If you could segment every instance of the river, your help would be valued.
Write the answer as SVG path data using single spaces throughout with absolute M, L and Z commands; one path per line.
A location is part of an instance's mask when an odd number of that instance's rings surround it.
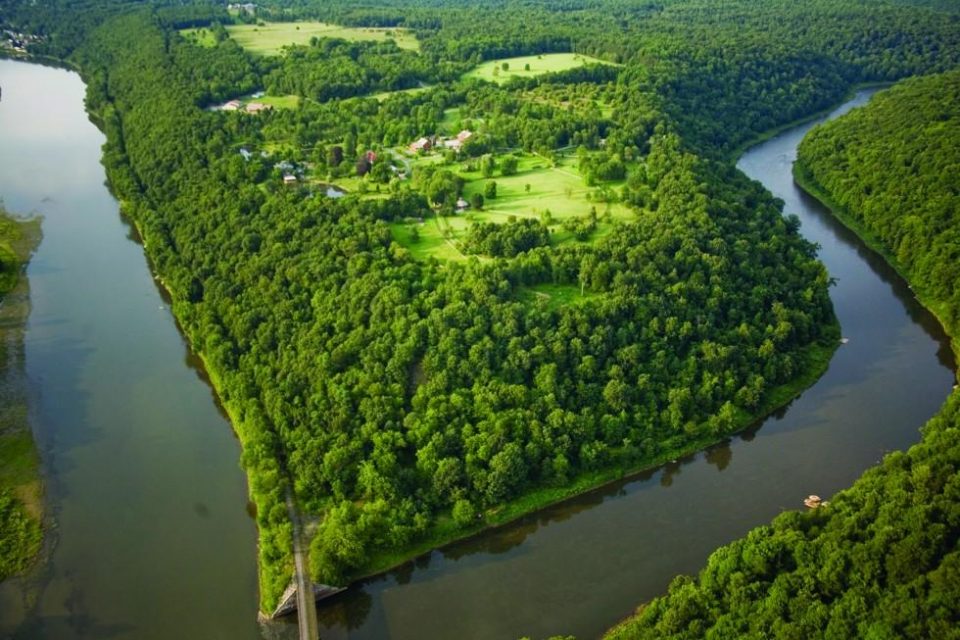
M 76 72 L 0 59 L 0 195 L 10 212 L 42 214 L 44 238 L 28 269 L 33 307 L 25 334 L 26 373 L 33 389 L 32 425 L 44 464 L 48 508 L 56 526 L 49 532 L 49 561 L 26 580 L 9 582 L 0 587 L 0 637 L 67 639 L 258 638 L 255 526 L 247 511 L 246 479 L 239 465 L 240 447 L 193 360 L 152 277 L 141 248 L 106 187 L 100 159 L 103 136 L 84 113 L 84 87 Z
M 38 389 L 34 422 L 48 478 L 48 496 L 57 523 L 50 562 L 35 577 L 0 588 L 0 633 L 26 638 L 256 638 L 264 632 L 255 625 L 256 596 L 253 523 L 247 515 L 245 485 L 238 466 L 239 449 L 152 279 L 140 248 L 104 186 L 99 147 L 104 139 L 82 113 L 82 82 L 71 72 L 0 60 L 0 194 L 12 211 L 44 214 L 44 240 L 29 269 L 34 306 L 26 334 L 27 373 Z M 848 485 L 887 451 L 904 448 L 919 439 L 918 428 L 938 409 L 953 384 L 953 359 L 944 333 L 891 268 L 793 186 L 790 170 L 797 144 L 812 123 L 788 131 L 744 154 L 738 166 L 786 202 L 786 211 L 801 216 L 803 234 L 822 246 L 821 257 L 838 283 L 831 293 L 848 343 L 839 349 L 824 377 L 787 408 L 742 435 L 688 458 L 533 515 L 511 526 L 431 554 L 406 567 L 362 583 L 318 607 L 322 638 L 510 639 L 563 633 L 593 638 L 643 601 L 662 593 L 675 574 L 697 572 L 711 551 L 786 509 L 802 508 L 801 499 L 811 492 L 826 496 Z M 269 636 L 293 637 L 295 625 L 268 628 Z M 871 92 L 861 92 L 844 108 L 865 102 Z

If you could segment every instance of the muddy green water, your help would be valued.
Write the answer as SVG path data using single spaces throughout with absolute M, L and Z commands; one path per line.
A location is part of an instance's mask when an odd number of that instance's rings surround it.
M 142 252 L 105 188 L 99 158 L 103 138 L 82 112 L 83 87 L 76 73 L 0 60 L 0 194 L 12 211 L 44 214 L 44 240 L 30 268 L 33 309 L 26 334 L 27 373 L 35 389 L 34 426 L 45 462 L 49 499 L 55 521 L 49 562 L 29 579 L 0 586 L 0 638 L 220 638 L 295 637 L 295 625 L 261 628 L 256 625 L 255 532 L 247 513 L 244 479 L 238 467 L 239 447 L 186 348 L 163 299 L 153 283 Z M 938 409 L 953 383 L 953 361 L 942 331 L 895 273 L 793 186 L 789 167 L 808 124 L 750 150 L 739 166 L 786 201 L 786 210 L 802 217 L 804 234 L 822 246 L 821 256 L 838 282 L 832 293 L 848 344 L 839 349 L 826 375 L 786 409 L 745 434 L 699 454 L 527 518 L 510 527 L 434 553 L 402 569 L 368 581 L 318 607 L 322 638 L 504 639 L 565 633 L 594 638 L 644 600 L 660 594 L 676 573 L 697 571 L 711 551 L 784 510 L 798 508 L 809 492 L 827 496 L 848 485 L 886 451 L 907 447 L 918 439 L 918 427 Z M 860 93 L 848 106 L 864 102 L 870 93 Z
M 28 269 L 33 307 L 25 333 L 26 372 L 33 390 L 32 424 L 44 463 L 49 509 L 55 524 L 49 533 L 49 562 L 26 579 L 0 586 L 0 637 L 65 639 L 78 638 L 257 638 L 256 610 L 255 527 L 247 512 L 246 483 L 239 465 L 239 446 L 194 363 L 151 276 L 141 248 L 105 186 L 99 158 L 103 136 L 87 118 L 83 106 L 84 87 L 78 75 L 64 70 L 0 59 L 0 195 L 10 212 L 43 214 L 44 238 Z

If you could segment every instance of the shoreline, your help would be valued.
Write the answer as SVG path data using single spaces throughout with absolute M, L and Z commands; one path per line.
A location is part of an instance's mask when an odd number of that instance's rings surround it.
M 762 133 L 734 148 L 725 158 L 735 164 L 739 159 L 743 155 L 753 147 L 763 143 L 789 130 L 826 116 L 842 105 L 848 102 L 860 91 L 872 88 L 884 89 L 896 84 L 892 81 L 868 81 L 850 85 L 843 97 L 833 105 L 817 111 L 808 115 L 778 126 Z
M 955 357 L 960 362 L 960 331 L 955 327 L 951 327 L 944 319 L 942 304 L 929 295 L 923 288 L 915 284 L 905 269 L 874 234 L 848 212 L 846 208 L 835 201 L 832 197 L 813 177 L 806 165 L 798 158 L 792 168 L 793 181 L 802 192 L 811 197 L 828 210 L 833 218 L 853 233 L 872 251 L 881 257 L 906 283 L 917 301 L 934 316 L 948 338 Z

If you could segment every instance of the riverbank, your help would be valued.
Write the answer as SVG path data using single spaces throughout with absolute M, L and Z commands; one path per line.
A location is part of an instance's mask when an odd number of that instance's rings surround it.
M 34 441 L 29 418 L 28 385 L 24 370 L 24 329 L 30 309 L 29 283 L 24 268 L 41 240 L 40 219 L 24 220 L 13 218 L 0 209 L 0 580 L 20 574 L 30 567 L 41 549 L 44 512 L 43 487 L 39 457 Z
M 951 339 L 951 346 L 955 356 L 960 357 L 960 326 L 951 325 L 947 320 L 946 303 L 938 300 L 912 279 L 910 274 L 875 234 L 853 216 L 841 205 L 815 180 L 810 171 L 799 157 L 794 164 L 792 170 L 795 183 L 805 193 L 823 205 L 835 219 L 859 237 L 865 245 L 875 252 L 908 283 L 918 301 L 935 316 Z
M 753 147 L 763 143 L 789 130 L 817 120 L 826 116 L 834 111 L 837 107 L 850 101 L 857 93 L 866 89 L 877 88 L 884 88 L 892 86 L 894 82 L 880 81 L 858 83 L 851 85 L 842 98 L 834 104 L 830 106 L 798 119 L 786 123 L 764 132 L 741 144 L 726 156 L 729 161 L 734 162 Z

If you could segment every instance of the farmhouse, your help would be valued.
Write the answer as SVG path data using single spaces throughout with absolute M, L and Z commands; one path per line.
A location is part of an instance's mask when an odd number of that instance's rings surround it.
M 221 110 L 228 111 L 235 111 L 240 109 L 242 105 L 240 101 L 236 100 L 230 100 L 221 106 Z
M 295 185 L 297 182 L 297 177 L 292 174 L 284 174 L 283 177 L 283 183 L 286 185 Z
M 272 108 L 272 105 L 265 104 L 256 102 L 251 102 L 246 105 L 246 113 L 256 113 L 264 110 L 268 110 Z
M 462 213 L 466 211 L 470 206 L 468 202 L 464 198 L 460 197 L 456 203 L 456 210 L 458 213 Z
M 257 5 L 253 3 L 232 3 L 227 5 L 228 11 L 235 11 L 239 12 L 242 11 L 250 14 L 254 14 L 257 8 Z
M 432 144 L 431 140 L 425 137 L 422 137 L 410 144 L 409 148 L 412 152 L 416 153 L 422 151 L 428 151 L 432 148 Z

